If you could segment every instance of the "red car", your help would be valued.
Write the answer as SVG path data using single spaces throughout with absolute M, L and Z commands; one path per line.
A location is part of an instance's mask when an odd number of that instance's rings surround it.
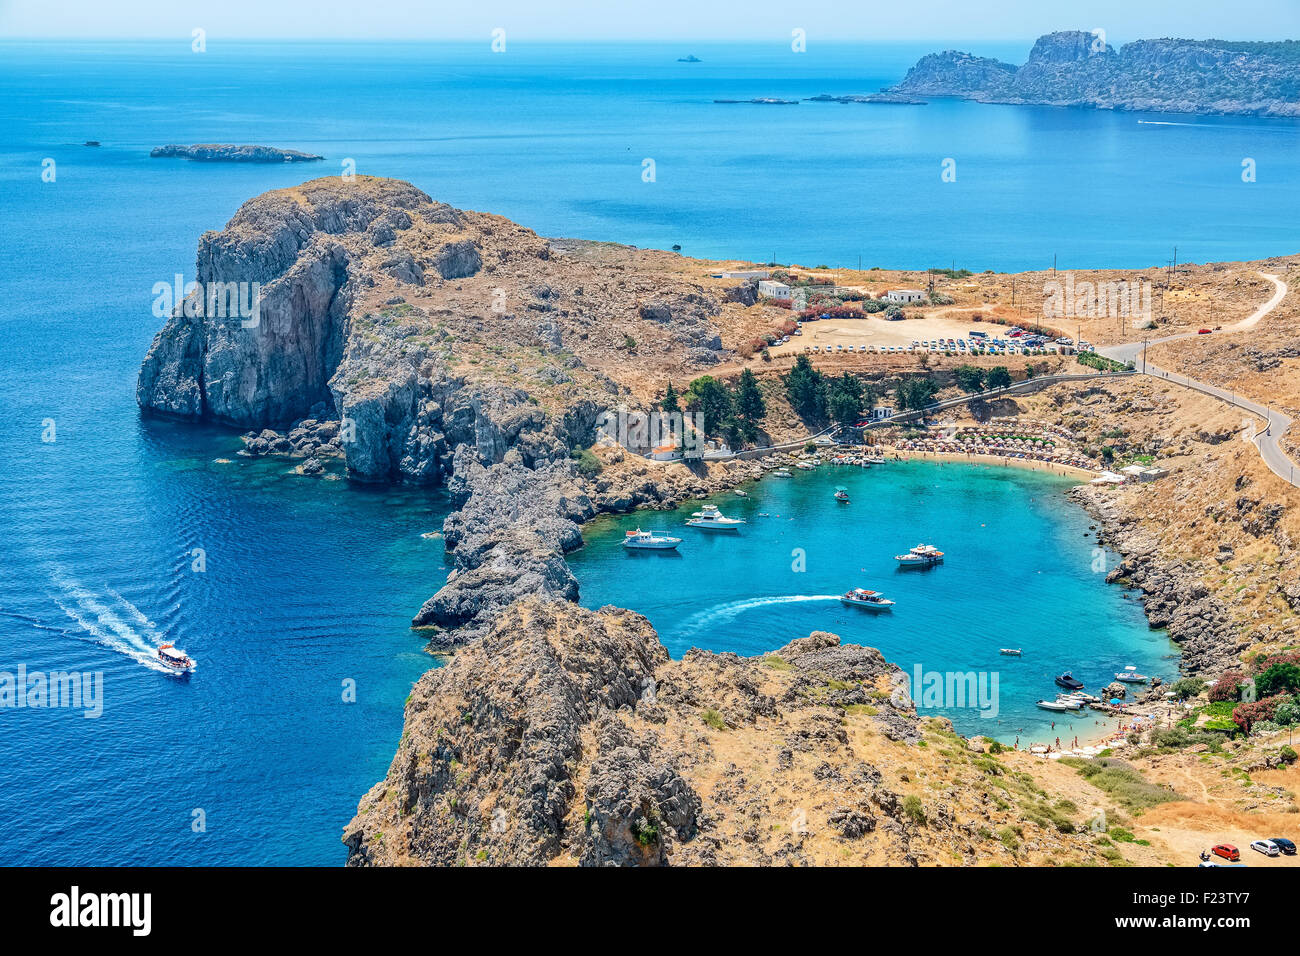
M 1198 332 L 1198 334 L 1211 334 L 1212 329 L 1205 328 L 1201 328 Z
M 1225 859 L 1232 862 L 1236 862 L 1240 860 L 1240 854 L 1237 848 L 1230 844 L 1220 844 L 1213 847 L 1212 853 Z

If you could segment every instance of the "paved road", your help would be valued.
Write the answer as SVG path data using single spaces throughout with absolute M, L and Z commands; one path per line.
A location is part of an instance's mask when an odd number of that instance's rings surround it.
M 1270 470 L 1296 487 L 1300 487 L 1300 481 L 1295 464 L 1280 447 L 1279 440 L 1292 425 L 1292 419 L 1279 411 L 1262 406 L 1231 391 L 1164 370 L 1143 359 L 1143 352 L 1150 346 L 1166 342 L 1197 337 L 1198 333 L 1192 332 L 1140 342 L 1104 347 L 1098 350 L 1100 354 L 1121 362 L 1133 362 L 1139 372 L 1186 386 L 1229 402 L 1260 417 L 1267 423 L 1265 429 L 1254 434 L 1253 441 Z M 1214 334 L 1249 331 L 1278 306 L 1288 292 L 1288 285 L 1276 274 L 1259 273 L 1276 285 L 1275 294 L 1249 317 Z

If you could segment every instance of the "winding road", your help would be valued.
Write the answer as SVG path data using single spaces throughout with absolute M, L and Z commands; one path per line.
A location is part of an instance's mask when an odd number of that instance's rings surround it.
M 1197 337 L 1199 333 L 1191 332 L 1151 340 L 1099 348 L 1098 353 L 1117 361 L 1133 363 L 1139 372 L 1186 386 L 1221 399 L 1257 415 L 1267 423 L 1263 432 L 1257 432 L 1252 439 L 1270 470 L 1293 486 L 1300 487 L 1295 464 L 1280 447 L 1279 440 L 1292 425 L 1292 417 L 1260 405 L 1234 392 L 1161 369 L 1145 360 L 1144 353 L 1152 345 Z M 1258 273 L 1273 283 L 1276 290 L 1274 295 L 1247 318 L 1222 330 L 1218 334 L 1249 331 L 1278 306 L 1288 293 L 1288 285 L 1277 274 Z

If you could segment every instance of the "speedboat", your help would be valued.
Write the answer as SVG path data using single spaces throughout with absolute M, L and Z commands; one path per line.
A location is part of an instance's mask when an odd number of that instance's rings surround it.
M 886 464 L 886 460 L 884 457 L 876 456 L 867 456 L 862 459 L 864 464 L 871 465 L 877 465 Z
M 1085 702 L 1071 695 L 1066 695 L 1062 694 L 1057 696 L 1057 702 L 1064 705 L 1071 710 L 1079 710 L 1083 708 Z
M 157 658 L 159 662 L 168 667 L 178 671 L 189 671 L 196 665 L 184 652 L 177 650 L 172 644 L 168 643 L 160 646 L 157 651 Z
M 748 497 L 748 493 L 740 489 L 735 489 L 734 494 L 738 497 Z
M 920 544 L 905 554 L 896 555 L 894 559 L 904 567 L 928 567 L 943 562 L 944 553 L 930 545 Z
M 848 503 L 850 499 L 846 489 L 842 487 L 838 487 L 834 493 L 835 500 L 842 503 Z
M 817 466 L 813 462 L 807 461 L 798 461 L 795 466 L 797 468 L 808 471 L 815 470 Z
M 771 473 L 771 476 L 777 478 L 792 478 L 792 473 L 786 468 L 779 468 Z
M 844 594 L 840 598 L 841 602 L 847 605 L 865 608 L 871 610 L 889 610 L 896 602 L 886 598 L 877 591 L 858 588 L 854 588 Z
M 1138 673 L 1135 666 L 1130 665 L 1125 667 L 1125 671 L 1114 674 L 1116 680 L 1127 683 L 1141 684 L 1146 682 L 1150 679 L 1146 676 Z
M 626 532 L 623 544 L 624 548 L 642 550 L 669 550 L 676 549 L 681 542 L 681 538 L 670 536 L 661 531 L 643 531 L 639 528 L 634 531 Z
M 1082 690 L 1085 685 L 1073 677 L 1070 671 L 1068 671 L 1055 678 L 1055 684 L 1068 690 Z
M 723 515 L 715 505 L 704 505 L 702 510 L 692 514 L 692 518 L 686 522 L 686 526 L 713 531 L 738 531 L 740 526 L 747 522 L 743 519 L 731 518 Z
M 1046 710 L 1058 712 L 1064 712 L 1071 709 L 1069 705 L 1059 701 L 1038 700 L 1037 705 L 1038 707 Z
M 1008 656 L 1022 656 L 1022 650 L 1019 648 L 1000 648 L 1000 654 Z

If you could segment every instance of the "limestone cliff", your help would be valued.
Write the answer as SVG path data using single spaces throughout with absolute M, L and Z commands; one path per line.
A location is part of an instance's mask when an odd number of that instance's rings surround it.
M 526 466 L 564 458 L 575 443 L 589 444 L 596 415 L 628 390 L 604 372 L 632 352 L 641 369 L 707 367 L 728 355 L 713 319 L 723 310 L 720 298 L 659 268 L 661 254 L 549 241 L 500 217 L 454 209 L 397 180 L 336 177 L 268 193 L 247 202 L 223 230 L 202 236 L 196 264 L 196 286 L 158 333 L 140 371 L 136 397 L 145 411 L 259 430 L 285 428 L 306 419 L 334 419 L 350 476 L 366 480 L 442 481 L 458 446 L 467 445 L 486 463 L 500 462 L 508 448 L 518 449 Z

